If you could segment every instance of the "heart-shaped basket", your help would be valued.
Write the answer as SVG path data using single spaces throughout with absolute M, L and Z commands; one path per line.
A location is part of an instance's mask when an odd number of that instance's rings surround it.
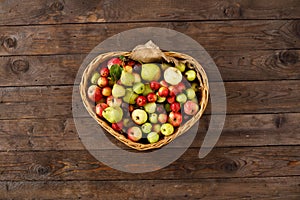
M 192 127 L 201 117 L 207 105 L 208 101 L 208 96 L 209 90 L 208 79 L 206 74 L 203 68 L 195 59 L 188 55 L 178 52 L 162 51 L 154 44 L 150 41 L 144 45 L 140 45 L 136 47 L 133 51 L 129 52 L 110 52 L 99 55 L 93 59 L 93 60 L 87 67 L 83 73 L 81 81 L 79 88 L 81 97 L 84 105 L 90 115 L 96 120 L 98 124 L 117 139 L 129 147 L 140 151 L 159 148 L 169 143 L 179 136 L 184 133 Z M 158 61 L 162 62 L 175 63 L 175 64 L 179 61 L 185 63 L 187 67 L 196 71 L 198 82 L 199 80 L 200 85 L 198 93 L 200 94 L 198 98 L 199 107 L 199 111 L 186 122 L 176 129 L 172 135 L 165 136 L 156 143 L 148 144 L 140 143 L 132 141 L 127 138 L 122 134 L 112 129 L 110 125 L 104 120 L 98 117 L 95 111 L 95 105 L 88 99 L 87 94 L 87 90 L 89 86 L 91 77 L 96 70 L 99 65 L 110 58 L 120 56 L 128 57 L 134 60 L 144 63 L 156 62 Z

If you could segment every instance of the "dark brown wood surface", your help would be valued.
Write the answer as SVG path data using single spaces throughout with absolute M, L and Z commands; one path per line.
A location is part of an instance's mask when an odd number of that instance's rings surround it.
M 152 1 L 112 0 L 89 1 L 77 0 L 59 0 L 55 1 L 41 0 L 24 2 L 19 0 L 13 1 L 0 1 L 0 199 L 300 199 L 300 39 L 300 2 L 296 0 L 231 0 L 227 1 L 215 0 L 174 0 L 170 1 L 156 0 Z M 216 146 L 205 158 L 199 159 L 198 153 L 209 125 L 211 113 L 209 105 L 200 123 L 197 135 L 189 149 L 177 160 L 165 168 L 150 173 L 134 174 L 122 172 L 111 168 L 95 159 L 84 147 L 75 128 L 72 112 L 72 93 L 76 75 L 81 64 L 86 56 L 98 43 L 115 34 L 133 28 L 150 26 L 170 28 L 188 35 L 202 45 L 208 52 L 215 62 L 225 83 L 227 103 L 227 114 L 224 128 Z M 216 77 L 210 76 L 211 84 L 218 85 Z M 83 121 L 88 127 L 89 120 Z M 81 117 L 87 117 L 84 111 Z M 111 158 L 118 160 L 117 155 Z M 106 149 L 112 152 L 117 150 Z

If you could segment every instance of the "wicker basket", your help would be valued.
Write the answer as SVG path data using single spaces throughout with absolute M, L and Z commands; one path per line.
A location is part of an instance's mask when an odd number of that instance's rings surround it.
M 175 131 L 172 135 L 168 136 L 164 136 L 164 138 L 155 143 L 149 144 L 145 144 L 132 141 L 128 139 L 122 134 L 112 129 L 109 124 L 105 121 L 99 118 L 94 111 L 94 107 L 93 103 L 88 100 L 86 92 L 89 85 L 89 81 L 91 76 L 95 71 L 99 64 L 112 57 L 123 56 L 128 57 L 132 57 L 133 50 L 132 52 L 111 52 L 99 55 L 88 65 L 83 74 L 82 79 L 80 85 L 80 92 L 83 103 L 90 115 L 96 120 L 98 124 L 102 127 L 117 139 L 126 145 L 132 148 L 140 151 L 159 148 L 167 144 L 172 141 L 177 137 L 184 133 L 189 129 L 199 120 L 203 113 L 207 105 L 208 101 L 208 95 L 209 89 L 207 76 L 202 66 L 193 58 L 185 54 L 176 52 L 162 52 L 166 58 L 170 58 L 174 61 L 179 60 L 186 62 L 187 67 L 194 69 L 197 73 L 197 77 L 200 83 L 200 89 L 199 87 L 200 96 L 198 100 L 199 106 L 199 110 L 197 114 L 193 116 L 186 122 L 179 127 Z

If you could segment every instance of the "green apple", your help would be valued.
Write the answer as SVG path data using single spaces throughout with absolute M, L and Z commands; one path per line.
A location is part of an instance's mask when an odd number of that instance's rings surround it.
M 141 76 L 143 80 L 151 82 L 149 81 L 157 81 L 159 80 L 161 75 L 161 71 L 159 66 L 153 63 L 148 63 L 146 64 L 142 64 Z
M 137 84 L 136 82 L 133 86 L 133 91 L 138 94 L 142 94 L 145 90 L 145 85 L 143 83 L 139 82 Z
M 153 144 L 151 143 L 156 143 L 159 139 L 159 134 L 156 132 L 151 132 L 147 135 L 147 139 L 149 142 L 149 143 Z
M 143 133 L 150 133 L 152 129 L 152 124 L 147 122 L 148 123 L 144 123 L 141 127 Z
M 158 115 L 155 113 L 151 113 L 149 116 L 149 121 L 154 124 L 158 122 Z
M 114 84 L 113 88 L 112 89 L 112 96 L 116 98 L 122 97 L 126 95 L 125 94 L 126 92 L 124 87 L 118 84 Z
M 98 72 L 94 72 L 92 76 L 90 81 L 91 81 L 92 84 L 97 84 L 98 78 L 99 80 L 100 74 Z
M 159 133 L 161 128 L 161 125 L 159 124 L 154 124 L 152 127 L 152 131 Z
M 165 110 L 166 112 L 170 112 L 171 111 L 170 104 L 168 103 L 164 105 Z
M 147 96 L 148 94 L 153 93 L 153 90 L 151 88 L 149 83 L 147 84 L 145 84 L 145 89 L 143 93 L 143 96 Z
M 170 123 L 166 123 L 162 125 L 161 128 L 161 133 L 166 136 L 173 134 L 174 130 L 174 128 Z
M 176 68 L 174 67 L 171 67 L 167 68 L 164 72 L 164 78 L 166 82 L 172 85 L 176 85 L 182 81 L 182 76 L 181 72 Z
M 107 107 L 102 113 L 103 117 L 108 121 L 111 123 L 117 123 L 122 120 L 123 114 L 123 112 L 121 108 L 119 107 Z
M 134 104 L 136 103 L 135 101 L 138 96 L 138 94 L 134 93 L 132 89 L 131 88 L 127 88 L 125 91 L 125 96 L 123 97 L 123 101 L 130 104 Z
M 183 93 L 180 94 L 176 96 L 176 101 L 180 103 L 185 103 L 187 100 L 187 96 Z
M 189 88 L 185 91 L 186 93 L 186 95 L 188 99 L 193 99 L 196 95 L 195 91 L 191 88 Z
M 154 113 L 156 109 L 156 103 L 154 102 L 150 102 L 152 103 L 147 103 L 144 107 L 145 111 L 148 113 Z
M 179 69 L 180 72 L 184 72 L 186 67 L 184 63 L 180 62 L 179 61 L 178 65 L 174 66 L 178 69 Z
M 140 109 L 135 109 L 134 111 L 133 109 L 132 115 L 132 119 L 136 124 L 140 125 L 146 122 L 148 118 L 147 114 L 144 110 Z
M 194 81 L 196 77 L 196 72 L 193 70 L 187 70 L 189 71 L 185 72 L 185 74 L 187 78 L 188 81 Z
M 124 69 L 121 74 L 121 75 L 120 79 L 122 84 L 126 86 L 132 86 L 135 81 L 135 78 L 133 74 L 125 71 Z
M 199 84 L 197 83 L 193 83 L 192 82 L 191 87 L 195 92 L 198 92 L 200 87 L 199 88 Z

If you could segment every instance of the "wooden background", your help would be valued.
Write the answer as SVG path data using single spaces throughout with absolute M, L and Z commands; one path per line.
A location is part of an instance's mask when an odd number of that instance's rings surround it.
M 134 0 L 94 0 L 90 1 L 78 0 L 59 0 L 55 1 L 41 0 L 23 2 L 19 0 L 1 0 L 0 6 L 0 199 L 138 199 L 142 198 L 165 199 L 300 199 L 300 24 L 300 0 L 231 0 L 227 1 L 209 0 L 156 0 L 150 1 Z M 209 113 L 203 117 L 199 133 L 191 147 L 176 161 L 167 167 L 155 172 L 140 174 L 133 174 L 122 172 L 109 168 L 92 157 L 80 142 L 72 118 L 71 103 L 72 89 L 77 71 L 84 58 L 98 43 L 115 34 L 132 28 L 149 26 L 164 27 L 179 31 L 193 38 L 205 47 L 216 63 L 225 82 L 228 109 L 225 126 L 219 141 L 211 153 L 203 159 L 197 158 L 205 130 L 207 130 Z

